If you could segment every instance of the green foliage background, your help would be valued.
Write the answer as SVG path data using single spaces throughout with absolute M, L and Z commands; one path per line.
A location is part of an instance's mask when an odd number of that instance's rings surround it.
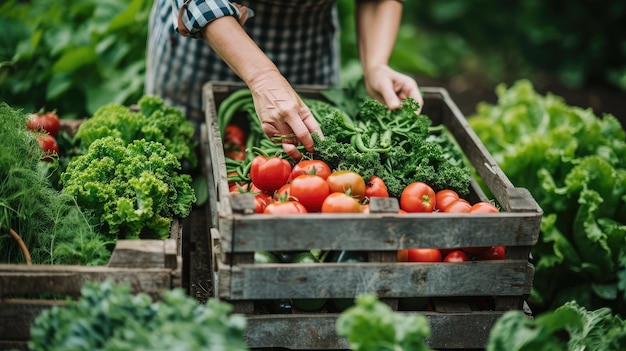
M 592 1 L 567 2 L 563 0 L 544 1 L 534 0 L 497 1 L 493 0 L 414 0 L 405 2 L 404 19 L 390 64 L 398 69 L 411 74 L 441 79 L 461 74 L 492 84 L 524 78 L 532 80 L 556 80 L 572 88 L 584 88 L 589 82 L 600 82 L 626 90 L 626 0 L 611 1 L 600 5 Z M 0 5 L 0 93 L 0 99 L 15 107 L 33 111 L 43 108 L 59 110 L 63 118 L 80 118 L 91 114 L 101 105 L 112 102 L 126 104 L 136 101 L 142 93 L 145 71 L 145 48 L 151 0 L 56 0 L 9 0 Z M 345 82 L 360 74 L 356 50 L 353 13 L 354 0 L 338 0 L 340 13 L 343 72 Z
M 0 6 L 0 66 L 0 100 L 16 108 L 23 108 L 27 113 L 44 108 L 49 110 L 56 109 L 64 119 L 81 118 L 91 114 L 99 107 L 109 102 L 126 103 L 137 101 L 142 93 L 145 70 L 145 47 L 147 32 L 147 21 L 152 0 L 57 0 L 53 1 L 39 0 L 26 1 L 8 0 Z

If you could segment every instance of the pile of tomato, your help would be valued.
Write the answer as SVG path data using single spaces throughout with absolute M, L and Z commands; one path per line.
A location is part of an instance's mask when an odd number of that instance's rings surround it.
M 45 155 L 42 160 L 46 161 L 50 161 L 52 156 L 59 154 L 59 147 L 56 138 L 55 138 L 61 128 L 60 120 L 56 112 L 52 111 L 46 112 L 38 112 L 30 115 L 27 121 L 27 128 L 36 134 L 37 140 L 43 150 Z
M 259 214 L 345 213 L 368 213 L 370 197 L 389 197 L 386 185 L 381 178 L 374 176 L 366 181 L 358 173 L 348 170 L 333 171 L 324 161 L 304 159 L 293 165 L 287 160 L 276 156 L 257 155 L 252 161 L 250 171 L 250 183 L 230 183 L 230 192 L 249 192 L 255 194 L 255 212 Z M 436 192 L 425 182 L 413 182 L 405 187 L 399 199 L 399 213 L 436 212 L 459 213 L 499 213 L 499 209 L 491 203 L 484 201 L 471 204 L 452 189 L 444 189 Z M 410 249 L 398 251 L 398 262 L 455 262 L 479 259 L 504 259 L 504 247 L 498 247 L 460 248 L 455 250 L 429 249 Z

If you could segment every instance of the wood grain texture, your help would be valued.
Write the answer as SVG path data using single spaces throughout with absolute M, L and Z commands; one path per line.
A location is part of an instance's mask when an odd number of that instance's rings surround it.
M 246 344 L 262 348 L 280 347 L 289 349 L 316 350 L 350 350 L 346 339 L 336 335 L 335 325 L 338 314 L 311 314 L 307 315 L 279 315 L 247 316 L 248 325 L 245 335 Z M 492 325 L 503 312 L 472 312 L 452 314 L 429 312 L 422 312 L 428 319 L 432 333 L 430 337 L 426 339 L 426 343 L 433 349 L 484 349 Z
M 375 293 L 380 297 L 457 296 L 485 296 L 496 295 L 519 296 L 530 293 L 533 273 L 532 266 L 525 260 L 505 260 L 501 261 L 477 261 L 458 263 L 398 263 L 372 262 L 362 263 L 286 264 L 242 264 L 234 266 L 219 264 L 217 297 L 233 300 L 294 298 L 337 298 L 354 297 L 364 293 Z

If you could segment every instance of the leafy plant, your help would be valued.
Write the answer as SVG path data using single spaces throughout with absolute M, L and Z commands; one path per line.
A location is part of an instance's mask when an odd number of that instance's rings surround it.
M 626 42 L 626 28 L 622 23 L 626 10 L 626 1 L 620 0 L 602 6 L 586 1 L 573 3 L 564 0 L 552 1 L 501 1 L 485 0 L 469 2 L 462 0 L 437 1 L 422 0 L 405 3 L 404 20 L 414 26 L 430 42 L 439 42 L 451 37 L 456 39 L 457 49 L 468 48 L 456 63 L 444 52 L 438 51 L 433 53 L 443 61 L 435 61 L 440 68 L 445 64 L 450 73 L 461 74 L 471 70 L 480 70 L 494 82 L 509 82 L 526 77 L 542 78 L 541 74 L 549 73 L 562 83 L 570 87 L 579 88 L 591 82 L 605 82 L 626 90 L 626 51 L 622 50 Z
M 187 163 L 192 168 L 197 165 L 196 155 L 194 151 L 195 143 L 193 139 L 194 128 L 180 109 L 167 105 L 161 98 L 151 95 L 144 95 L 137 102 L 138 111 L 133 111 L 126 106 L 115 103 L 109 103 L 98 108 L 93 115 L 81 123 L 74 138 L 75 143 L 83 149 L 88 148 L 94 141 L 107 136 L 113 136 L 121 139 L 126 144 L 141 139 L 160 143 L 182 163 Z
M 539 315 L 533 319 L 529 319 L 522 311 L 509 311 L 497 320 L 490 333 L 486 351 L 555 351 L 559 350 L 576 351 L 580 350 L 607 351 L 614 351 L 623 350 L 626 346 L 626 321 L 611 313 L 610 308 L 603 308 L 596 310 L 588 310 L 572 300 L 552 311 L 546 312 Z
M 32 112 L 44 107 L 57 110 L 62 118 L 72 119 L 92 114 L 98 107 L 111 102 L 127 104 L 137 100 L 143 91 L 145 68 L 145 45 L 148 27 L 147 22 L 152 0 L 86 0 L 79 3 L 69 0 L 50 1 L 40 0 L 27 1 L 9 0 L 0 5 L 0 29 L 3 34 L 0 43 L 0 94 L 9 104 Z
M 342 312 L 336 323 L 337 334 L 344 337 L 348 340 L 351 350 L 356 351 L 427 351 L 431 349 L 425 344 L 424 339 L 430 335 L 430 327 L 426 317 L 418 313 L 404 314 L 395 312 L 387 305 L 379 301 L 375 294 L 365 294 L 355 298 L 355 305 Z
M 99 232 L 108 233 L 113 239 L 153 238 L 168 238 L 171 221 L 174 217 L 184 218 L 190 213 L 192 203 L 196 200 L 191 184 L 191 175 L 179 173 L 181 166 L 177 158 L 160 143 L 139 138 L 128 144 L 122 139 L 112 136 L 108 136 L 94 140 L 87 150 L 86 154 L 74 157 L 69 163 L 65 172 L 61 175 L 62 193 L 74 196 L 81 207 L 92 212 L 98 218 Z
M 16 241 L 9 234 L 11 228 L 20 236 L 31 255 L 32 262 L 40 264 L 73 264 L 96 265 L 106 263 L 110 255 L 106 247 L 109 242 L 98 234 L 90 224 L 94 219 L 91 214 L 79 207 L 72 196 L 59 193 L 42 170 L 42 163 L 47 166 L 51 163 L 39 161 L 44 153 L 37 142 L 35 133 L 28 131 L 26 126 L 27 116 L 20 111 L 13 109 L 5 103 L 0 103 L 0 180 L 0 263 L 21 263 L 26 261 Z
M 212 298 L 203 305 L 187 295 L 181 288 L 162 292 L 160 301 L 153 301 L 147 294 L 132 294 L 129 286 L 115 283 L 109 279 L 101 283 L 87 283 L 83 288 L 79 300 L 68 301 L 67 306 L 56 306 L 42 312 L 31 326 L 30 350 L 39 351 L 83 350 L 87 351 L 110 350 L 122 351 L 157 350 L 174 350 L 241 351 L 248 350 L 242 338 L 246 323 L 244 317 L 230 314 L 232 307 L 228 304 Z
M 522 80 L 508 88 L 504 84 L 497 87 L 498 103 L 494 105 L 485 103 L 479 104 L 477 114 L 469 118 L 470 124 L 513 184 L 528 189 L 543 209 L 540 241 L 532 249 L 536 269 L 531 300 L 535 312 L 552 309 L 572 299 L 590 309 L 609 307 L 616 313 L 626 316 L 626 133 L 613 115 L 596 116 L 591 110 L 566 105 L 560 97 L 549 94 L 543 96 L 535 92 L 530 81 Z

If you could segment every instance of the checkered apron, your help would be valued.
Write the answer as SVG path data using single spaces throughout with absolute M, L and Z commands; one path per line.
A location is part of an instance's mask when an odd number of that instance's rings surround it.
M 251 0 L 238 2 L 254 10 L 254 16 L 245 22 L 244 29 L 274 63 L 291 84 L 312 84 L 337 85 L 339 80 L 339 66 L 338 27 L 335 0 Z M 202 109 L 202 88 L 205 83 L 212 80 L 229 81 L 241 81 L 219 57 L 210 48 L 203 40 L 181 36 L 175 29 L 178 19 L 178 12 L 172 5 L 172 0 L 156 0 L 152 9 L 147 47 L 147 68 L 145 93 L 158 95 L 171 105 L 180 107 L 192 121 L 199 122 L 204 121 L 204 113 Z

